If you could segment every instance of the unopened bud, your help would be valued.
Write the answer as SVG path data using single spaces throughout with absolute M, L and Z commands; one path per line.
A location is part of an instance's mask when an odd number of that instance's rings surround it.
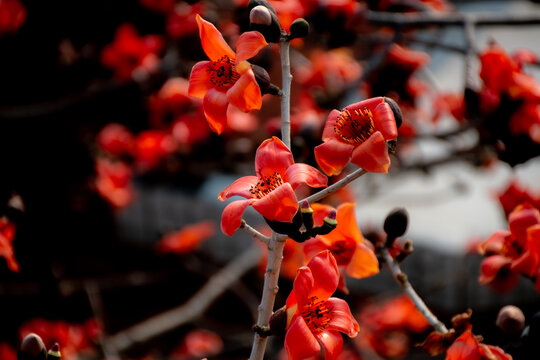
M 269 322 L 269 326 L 272 333 L 276 336 L 284 338 L 286 333 L 287 321 L 287 316 L 286 307 L 285 306 L 275 311 L 271 316 Z
M 59 345 L 58 343 L 55 343 L 48 352 L 48 355 L 47 360 L 59 360 L 61 359 L 61 355 Z
M 267 71 L 263 67 L 256 65 L 252 64 L 251 66 L 255 76 L 256 81 L 259 86 L 262 95 L 266 94 L 277 95 L 279 94 L 279 88 L 275 85 L 271 83 L 270 77 Z
M 330 212 L 324 219 L 323 221 L 323 225 L 321 226 L 317 232 L 320 235 L 325 235 L 329 233 L 336 228 L 338 223 L 336 219 L 336 210 L 332 209 Z
M 252 19 L 252 10 L 259 8 L 253 15 L 255 22 L 251 21 L 250 22 L 250 26 L 252 30 L 260 32 L 264 36 L 266 41 L 275 43 L 279 42 L 281 34 L 281 26 L 275 10 L 269 2 L 265 0 L 250 0 L 248 4 L 248 8 L 250 11 L 250 20 Z M 258 7 L 266 8 L 267 12 L 266 12 Z M 268 24 L 267 15 L 271 16 Z
M 270 11 L 266 7 L 262 5 L 258 5 L 253 8 L 250 12 L 250 23 L 252 24 L 263 25 L 270 25 L 272 22 L 272 17 Z
M 394 240 L 398 237 L 402 236 L 406 232 L 408 225 L 408 214 L 405 208 L 396 208 L 389 213 L 385 219 L 383 228 L 387 235 L 387 246 L 391 246 Z
M 306 20 L 302 18 L 297 18 L 299 19 L 294 20 L 290 27 L 290 35 L 289 37 L 291 40 L 295 38 L 302 38 L 307 36 L 309 32 L 309 24 Z
M 31 333 L 24 337 L 21 343 L 17 356 L 17 360 L 46 360 L 47 356 L 47 351 L 43 341 L 40 336 L 34 333 Z
M 393 113 L 397 128 L 401 127 L 403 117 L 399 106 L 396 102 L 396 101 L 390 98 L 386 97 L 384 97 L 384 101 L 389 105 Z
M 503 331 L 506 335 L 515 335 L 520 334 L 523 329 L 525 325 L 525 317 L 521 309 L 513 305 L 508 305 L 501 308 L 498 314 L 496 321 L 496 326 Z
M 308 201 L 303 201 L 301 206 L 301 210 L 303 221 L 304 226 L 306 230 L 310 230 L 312 229 L 314 224 L 313 219 L 313 215 L 314 211 L 313 210 L 310 206 Z

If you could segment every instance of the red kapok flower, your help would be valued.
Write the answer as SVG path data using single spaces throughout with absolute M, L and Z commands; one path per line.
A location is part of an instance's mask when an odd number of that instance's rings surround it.
M 350 311 L 348 304 L 342 299 L 330 297 L 336 290 L 339 279 L 339 273 L 337 264 L 331 253 L 327 250 L 320 253 L 311 259 L 308 265 L 299 269 L 293 285 L 293 289 L 286 301 L 287 323 L 285 345 L 289 360 L 304 359 L 318 354 L 322 346 L 324 350 L 326 359 L 336 359 L 342 349 L 343 341 L 340 331 L 351 337 L 355 337 L 359 330 L 359 326 Z
M 134 156 L 137 164 L 141 169 L 146 170 L 156 166 L 161 161 L 166 157 L 174 153 L 176 149 L 177 145 L 173 137 L 169 132 L 162 130 L 145 130 L 138 134 L 135 140 L 135 147 Z
M 376 97 L 346 106 L 342 111 L 333 110 L 329 115 L 324 128 L 322 137 L 323 143 L 315 148 L 315 157 L 320 168 L 329 176 L 339 174 L 349 161 L 369 172 L 387 173 L 390 164 L 390 160 L 386 142 L 397 138 L 397 132 L 396 117 L 401 116 L 394 113 L 388 102 L 389 98 L 381 97 Z
M 215 234 L 215 225 L 213 221 L 205 221 L 194 224 L 188 225 L 179 230 L 167 234 L 161 239 L 157 245 L 158 250 L 164 252 L 172 252 L 181 254 L 189 252 L 193 250 L 203 241 Z
M 347 292 L 345 281 L 345 273 L 350 276 L 356 278 L 363 278 L 379 273 L 379 263 L 373 251 L 364 240 L 356 221 L 355 212 L 355 204 L 351 203 L 346 203 L 341 205 L 337 209 L 337 227 L 326 235 L 320 235 L 305 242 L 304 247 L 304 252 L 308 258 L 324 250 L 329 250 L 335 258 L 340 272 L 340 279 L 339 286 L 340 290 Z M 316 213 L 321 211 L 327 214 L 332 208 L 323 205 L 313 204 L 314 218 L 319 217 Z
M 193 66 L 189 83 L 189 95 L 200 98 L 204 98 L 203 103 L 204 111 L 209 125 L 216 133 L 220 134 L 227 123 L 227 107 L 231 104 L 245 112 L 260 109 L 262 102 L 261 92 L 250 64 L 246 60 L 256 55 L 264 47 L 268 45 L 263 35 L 255 31 L 245 32 L 238 39 L 236 53 L 231 49 L 214 25 L 197 15 L 196 19 L 198 24 L 203 49 L 211 61 L 200 61 Z
M 96 141 L 100 149 L 111 155 L 118 157 L 125 155 L 129 155 L 132 153 L 134 144 L 134 136 L 126 126 L 116 123 L 109 123 L 103 127 L 97 136 Z
M 8 268 L 14 272 L 19 272 L 20 267 L 18 263 L 15 258 L 12 243 L 15 236 L 15 224 L 8 219 L 6 216 L 0 217 L 0 257 L 5 258 Z
M 482 344 L 478 338 L 474 335 L 470 329 L 468 329 L 460 335 L 448 349 L 445 360 L 512 360 L 512 356 L 507 354 L 499 347 L 491 345 Z
M 264 141 L 256 151 L 255 162 L 256 176 L 245 176 L 238 179 L 220 193 L 218 199 L 222 201 L 236 195 L 247 199 L 231 202 L 223 211 L 221 221 L 222 232 L 230 236 L 240 227 L 243 213 L 250 204 L 264 217 L 269 220 L 284 222 L 291 222 L 298 209 L 298 201 L 294 191 L 299 185 L 304 184 L 314 188 L 327 186 L 327 177 L 311 166 L 300 163 L 295 164 L 292 153 L 278 137 L 273 137 Z
M 157 35 L 153 35 L 139 36 L 134 26 L 126 23 L 119 26 L 115 35 L 114 41 L 103 48 L 101 55 L 101 60 L 104 65 L 114 71 L 115 77 L 119 80 L 129 80 L 137 69 L 145 73 L 153 73 L 157 68 L 159 61 L 157 54 L 163 47 L 163 41 L 161 37 Z
M 195 358 L 199 359 L 219 354 L 222 350 L 224 346 L 223 340 L 221 338 L 218 334 L 212 331 L 204 329 L 194 329 L 187 333 L 181 345 L 176 349 L 175 349 L 171 355 L 171 359 L 175 360 Z
M 131 182 L 132 176 L 132 171 L 131 167 L 124 163 L 119 161 L 112 161 L 103 157 L 101 157 L 96 160 L 95 167 L 97 175 L 95 182 L 96 189 L 101 196 L 116 208 L 123 208 L 130 204 L 133 199 L 135 191 Z

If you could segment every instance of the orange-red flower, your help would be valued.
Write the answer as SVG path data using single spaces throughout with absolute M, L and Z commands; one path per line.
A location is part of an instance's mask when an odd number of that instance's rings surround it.
M 363 278 L 379 273 L 379 264 L 372 248 L 364 240 L 356 221 L 354 203 L 346 203 L 341 205 L 337 209 L 337 227 L 326 235 L 320 235 L 305 242 L 304 247 L 304 252 L 307 258 L 310 258 L 316 254 L 324 250 L 329 250 L 335 258 L 340 272 L 340 276 L 339 289 L 347 293 L 345 282 L 345 273 L 350 276 L 356 278 Z M 311 206 L 314 211 L 314 221 L 318 218 L 323 218 L 333 209 L 329 206 L 314 204 Z
M 336 290 L 339 279 L 339 273 L 336 261 L 330 252 L 327 250 L 320 253 L 311 259 L 308 265 L 299 269 L 293 285 L 293 289 L 286 302 L 287 323 L 285 341 L 285 347 L 289 360 L 304 359 L 317 354 L 323 348 L 327 359 L 336 359 L 342 348 L 343 341 L 340 331 L 351 337 L 355 337 L 359 330 L 359 326 L 350 311 L 348 304 L 342 299 L 330 297 Z
M 204 329 L 194 329 L 186 334 L 181 345 L 170 354 L 171 360 L 201 359 L 207 357 L 219 354 L 222 350 L 224 346 L 223 340 L 221 338 L 218 334 L 212 331 Z
M 123 24 L 118 27 L 115 36 L 114 41 L 103 48 L 101 55 L 101 60 L 104 65 L 114 71 L 115 77 L 119 80 L 126 80 L 130 79 L 136 70 L 146 74 L 156 71 L 159 61 L 157 54 L 163 47 L 163 41 L 161 37 L 157 35 L 153 35 L 139 36 L 134 26 L 130 24 Z
M 14 255 L 13 247 L 12 243 L 15 236 L 15 224 L 8 219 L 8 218 L 4 216 L 0 218 L 0 257 L 3 257 L 6 261 L 8 267 L 11 271 L 15 272 L 19 272 L 20 267 Z
M 203 105 L 206 118 L 213 131 L 220 134 L 227 123 L 227 107 L 231 104 L 245 112 L 260 109 L 262 102 L 261 92 L 250 64 L 246 60 L 256 55 L 264 47 L 268 45 L 262 34 L 252 31 L 243 33 L 238 40 L 236 53 L 231 49 L 214 25 L 197 15 L 196 19 L 198 24 L 203 49 L 210 60 L 199 62 L 193 66 L 189 83 L 189 95 L 196 97 L 203 98 Z
M 479 281 L 483 284 L 493 284 L 503 291 L 513 287 L 517 281 L 517 274 L 522 274 L 529 277 L 536 277 L 536 287 L 540 292 L 540 281 L 538 276 L 540 272 L 540 211 L 526 203 L 516 207 L 508 216 L 509 231 L 504 230 L 496 232 L 478 247 L 480 252 L 489 256 L 482 263 Z
M 350 161 L 354 164 L 370 172 L 387 173 L 390 165 L 390 160 L 386 142 L 397 138 L 397 127 L 394 112 L 388 103 L 388 99 L 384 97 L 376 97 L 346 106 L 342 111 L 334 110 L 330 113 L 324 127 L 322 138 L 324 143 L 315 148 L 315 157 L 320 168 L 328 175 L 335 175 L 340 174 L 342 170 Z
M 162 252 L 172 252 L 181 254 L 189 252 L 193 250 L 202 242 L 215 234 L 215 225 L 213 221 L 208 220 L 185 226 L 181 229 L 167 234 L 161 239 L 157 245 L 157 249 Z
M 97 136 L 96 141 L 100 149 L 109 154 L 118 157 L 132 154 L 135 139 L 133 135 L 127 127 L 121 124 L 115 123 L 109 123 L 101 129 Z
M 96 160 L 95 167 L 97 175 L 95 181 L 95 185 L 98 193 L 114 207 L 117 208 L 123 208 L 130 204 L 133 199 L 135 191 L 131 182 L 132 176 L 132 172 L 131 167 L 124 163 L 119 161 L 112 161 L 103 157 L 101 157 Z
M 540 196 L 534 194 L 527 189 L 526 189 L 516 180 L 512 180 L 509 184 L 505 190 L 501 193 L 498 196 L 499 201 L 506 215 L 507 215 L 517 206 L 525 202 L 529 203 L 538 209 L 540 209 Z
M 137 165 L 141 170 L 146 170 L 156 166 L 161 161 L 166 157 L 174 153 L 176 149 L 177 145 L 170 133 L 164 130 L 145 130 L 138 134 L 135 140 L 134 155 Z
M 468 329 L 459 336 L 447 350 L 446 360 L 512 360 L 512 356 L 507 354 L 500 348 L 496 346 L 484 344 L 480 342 L 479 338 L 472 334 L 471 329 Z
M 306 164 L 295 163 L 292 153 L 279 138 L 273 137 L 264 141 L 256 151 L 255 162 L 255 168 L 257 176 L 245 176 L 238 179 L 220 193 L 217 199 L 224 201 L 233 196 L 240 196 L 247 199 L 232 202 L 224 209 L 221 220 L 221 227 L 223 232 L 230 236 L 240 227 L 243 213 L 250 204 L 264 217 L 269 220 L 284 222 L 291 222 L 298 209 L 298 201 L 294 191 L 299 185 L 304 184 L 314 188 L 327 186 L 327 178 L 316 169 Z

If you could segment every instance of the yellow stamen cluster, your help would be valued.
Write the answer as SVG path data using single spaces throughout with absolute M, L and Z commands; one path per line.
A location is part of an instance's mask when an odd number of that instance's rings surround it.
M 302 316 L 312 333 L 316 334 L 324 330 L 328 325 L 332 319 L 331 312 L 333 308 L 324 300 L 320 300 L 315 296 L 310 298 L 308 303 L 304 307 L 302 312 Z
M 274 190 L 278 187 L 284 183 L 281 176 L 278 172 L 274 172 L 271 176 L 265 177 L 261 177 L 260 181 L 250 189 L 250 192 L 255 198 L 260 199 L 268 194 Z
M 363 109 L 347 110 L 342 111 L 334 125 L 334 130 L 336 134 L 347 143 L 354 144 L 360 144 L 366 141 L 375 131 L 373 116 L 370 110 L 365 107 Z
M 228 88 L 232 86 L 240 77 L 239 73 L 236 70 L 235 66 L 233 62 L 229 57 L 225 55 L 216 61 L 211 61 L 208 66 L 207 70 L 210 75 L 210 82 L 217 87 L 224 88 Z

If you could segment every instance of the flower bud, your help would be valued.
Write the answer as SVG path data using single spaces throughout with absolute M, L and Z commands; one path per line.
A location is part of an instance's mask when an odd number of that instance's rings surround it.
M 387 246 L 391 246 L 394 240 L 398 237 L 402 236 L 406 232 L 408 225 L 408 214 L 405 208 L 396 208 L 389 213 L 385 219 L 383 228 L 387 235 Z
M 401 127 L 403 117 L 399 106 L 393 99 L 386 97 L 384 97 L 384 101 L 389 105 L 393 113 L 397 128 Z
M 309 24 L 306 20 L 302 18 L 297 18 L 299 19 L 294 20 L 290 27 L 290 35 L 289 37 L 291 40 L 297 38 L 302 38 L 307 36 L 309 31 Z
M 525 317 L 521 309 L 513 305 L 508 305 L 501 308 L 498 314 L 496 321 L 496 326 L 503 331 L 506 335 L 516 335 L 520 334 L 523 329 L 525 325 Z
M 17 360 L 46 360 L 47 356 L 47 351 L 43 341 L 40 336 L 34 333 L 30 333 L 23 339 L 17 354 Z
M 336 212 L 333 208 L 330 212 L 324 219 L 323 221 L 323 225 L 318 229 L 317 233 L 320 235 L 325 235 L 329 233 L 337 227 Z
M 285 306 L 275 311 L 270 318 L 269 322 L 269 326 L 272 333 L 276 336 L 284 338 L 286 333 L 287 319 L 287 313 L 286 308 Z
M 251 66 L 255 76 L 256 81 L 259 86 L 262 95 L 267 94 L 278 95 L 280 90 L 277 86 L 271 83 L 270 77 L 266 70 L 262 67 L 257 65 L 252 64 Z
M 273 220 L 269 220 L 265 218 L 265 220 L 272 230 L 280 234 L 285 234 L 291 236 L 290 234 L 297 234 L 302 224 L 302 217 L 300 209 L 299 209 L 293 218 L 291 222 L 284 222 Z
M 281 34 L 281 26 L 274 8 L 265 0 L 250 0 L 248 4 L 248 8 L 250 11 L 250 26 L 252 30 L 260 32 L 265 38 L 267 42 L 279 42 Z M 269 16 L 270 22 L 268 19 Z
M 314 223 L 313 219 L 313 215 L 314 211 L 313 210 L 310 206 L 308 201 L 303 201 L 301 205 L 301 212 L 304 226 L 306 230 L 311 230 L 313 227 Z

